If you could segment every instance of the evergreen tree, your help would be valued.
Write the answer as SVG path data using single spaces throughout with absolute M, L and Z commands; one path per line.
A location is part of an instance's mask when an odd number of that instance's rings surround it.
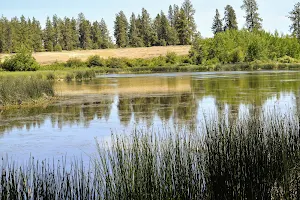
M 49 17 L 47 17 L 46 24 L 46 28 L 44 30 L 44 36 L 43 34 L 44 42 L 44 46 L 45 50 L 49 51 L 53 51 L 54 39 L 54 32 L 53 28 L 52 23 Z
M 188 25 L 188 21 L 186 17 L 185 11 L 182 9 L 180 9 L 180 11 L 178 15 L 178 17 L 176 21 L 176 29 L 178 33 L 178 37 L 180 45 L 187 45 L 191 43 L 190 33 Z
M 116 16 L 114 29 L 115 29 L 114 35 L 116 39 L 116 42 L 117 46 L 123 48 L 123 47 L 127 47 L 128 43 L 127 30 L 128 32 L 128 22 L 126 17 L 123 11 L 120 11 Z
M 225 24 L 224 23 L 224 28 L 225 32 L 227 30 L 235 29 L 233 30 L 238 30 L 238 25 L 235 11 L 232 6 L 228 5 L 225 8 L 224 16 L 224 20 Z
M 171 27 L 174 27 L 175 26 L 174 19 L 175 18 L 174 13 L 173 7 L 171 5 L 169 6 L 168 15 L 168 19 Z
M 262 28 L 262 24 L 261 24 L 263 20 L 259 17 L 258 8 L 258 6 L 256 0 L 243 0 L 243 5 L 240 7 L 245 10 L 246 14 L 245 19 L 246 17 L 246 26 L 249 31 L 259 30 Z
M 64 19 L 63 26 L 61 31 L 62 35 L 62 41 L 63 39 L 62 45 L 62 49 L 65 50 L 73 50 L 74 48 L 72 42 L 72 32 L 71 19 L 66 17 Z
M 195 13 L 195 9 L 194 9 L 192 4 L 191 1 L 192 0 L 184 0 L 182 7 L 182 9 L 183 9 L 186 16 L 186 17 L 188 24 L 188 31 L 190 39 L 191 41 L 193 37 L 196 32 L 196 27 L 197 29 L 194 17 Z
M 101 49 L 105 49 L 113 47 L 112 40 L 109 33 L 107 26 L 103 18 L 100 23 L 101 35 L 102 40 Z
M 53 40 L 54 44 L 53 44 L 55 48 L 61 49 L 63 45 L 63 34 L 62 36 L 63 23 L 61 19 L 56 16 L 58 15 L 54 15 L 52 20 L 53 30 L 53 38 L 54 36 Z
M 134 13 L 132 13 L 130 20 L 130 26 L 128 35 L 129 41 L 129 45 L 132 47 L 139 47 L 143 46 L 143 43 L 140 37 L 139 36 L 137 25 L 137 21 L 136 17 Z
M 300 40 L 300 2 L 299 2 L 294 5 L 294 9 L 289 13 L 289 18 L 292 22 L 291 26 L 290 24 L 290 29 L 293 35 Z
M 26 18 L 22 15 L 20 19 L 20 24 L 18 25 L 16 25 L 17 33 L 17 40 L 14 39 L 14 41 L 17 41 L 14 46 L 14 52 L 17 52 L 20 48 L 22 46 L 28 49 L 30 49 L 32 48 L 31 39 L 30 41 L 31 31 L 29 27 L 30 27 L 31 22 L 30 20 L 27 22 Z
M 143 43 L 146 47 L 150 47 L 154 42 L 155 44 L 154 39 L 155 31 L 152 29 L 151 20 L 150 16 L 147 10 L 143 8 L 142 11 L 142 15 L 140 19 L 140 30 L 141 36 L 143 40 Z
M 35 52 L 39 52 L 42 51 L 42 31 L 41 26 L 39 21 L 37 21 L 34 17 L 31 24 L 32 38 L 31 36 L 32 44 L 32 48 Z
M 91 49 L 92 45 L 91 36 L 91 25 L 89 21 L 85 19 L 85 15 L 84 17 L 83 13 L 80 13 L 78 17 L 79 31 L 79 40 L 80 48 L 85 49 Z
M 99 21 L 94 21 L 91 30 L 91 36 L 93 44 L 93 49 L 101 49 L 102 41 L 102 35 L 100 25 L 101 24 L 97 22 Z
M 77 24 L 77 22 L 75 18 L 72 18 L 71 21 L 71 26 L 70 24 L 71 28 L 70 30 L 71 32 L 71 43 L 70 48 L 71 48 L 70 50 L 76 49 L 78 48 L 80 44 L 79 39 L 79 30 Z
M 216 14 L 213 21 L 212 30 L 214 34 L 216 34 L 223 31 L 223 27 L 222 23 L 218 9 L 216 9 Z

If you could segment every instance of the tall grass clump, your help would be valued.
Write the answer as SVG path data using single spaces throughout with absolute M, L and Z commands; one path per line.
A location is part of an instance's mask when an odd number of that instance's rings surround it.
M 24 102 L 29 102 L 40 98 L 44 96 L 54 96 L 54 91 L 53 82 L 39 78 L 35 76 L 30 76 L 28 77 L 1 77 L 0 80 L 0 105 L 4 106 L 7 105 L 18 105 L 23 103 Z
M 283 116 L 268 113 L 260 115 L 254 113 L 252 116 L 245 116 L 236 120 L 229 118 L 217 119 L 213 121 L 205 121 L 199 129 L 181 128 L 165 128 L 161 131 L 149 130 L 135 130 L 130 134 L 113 134 L 111 141 L 107 144 L 98 144 L 98 151 L 99 157 L 91 161 L 91 167 L 86 167 L 80 162 L 74 162 L 69 169 L 60 164 L 52 165 L 31 160 L 28 164 L 21 168 L 9 162 L 2 162 L 0 193 L 2 199 L 94 199 L 196 199 L 205 199 L 209 200 L 222 199 L 300 199 L 300 170 L 299 166 L 300 156 L 299 117 L 295 115 Z

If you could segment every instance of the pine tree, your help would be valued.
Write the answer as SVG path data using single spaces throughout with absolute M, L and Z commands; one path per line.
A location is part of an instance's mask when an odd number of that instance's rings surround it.
M 175 18 L 174 13 L 173 7 L 171 5 L 169 6 L 168 15 L 168 19 L 171 27 L 174 27 L 175 26 L 174 19 Z
M 26 18 L 22 15 L 20 19 L 20 23 L 21 24 L 17 25 L 17 31 L 18 37 L 17 35 L 17 40 L 13 40 L 18 42 L 15 45 L 14 51 L 16 51 L 16 52 L 22 47 L 24 47 L 28 49 L 31 49 L 32 45 L 30 39 L 31 31 L 29 27 L 30 27 L 30 25 L 31 21 L 27 22 Z
M 79 33 L 79 40 L 80 48 L 85 49 L 91 49 L 92 45 L 91 36 L 91 25 L 89 21 L 85 19 L 85 17 L 83 13 L 80 13 L 78 17 Z
M 261 24 L 263 20 L 259 17 L 258 8 L 258 6 L 256 0 L 243 0 L 243 5 L 240 7 L 245 10 L 246 14 L 245 19 L 246 17 L 246 26 L 249 31 L 259 30 L 262 28 L 262 24 Z
M 38 21 L 34 18 L 32 19 L 31 28 L 32 32 L 31 37 L 32 43 L 32 47 L 35 52 L 39 52 L 42 51 L 42 31 L 41 26 L 39 21 Z
M 289 18 L 292 22 L 292 24 L 290 26 L 290 30 L 294 36 L 298 38 L 299 41 L 300 39 L 300 2 L 299 2 L 294 5 L 294 9 L 289 13 Z
M 101 37 L 102 39 L 101 49 L 105 49 L 113 47 L 112 40 L 109 33 L 107 26 L 104 20 L 103 18 L 100 23 L 101 35 L 103 36 Z
M 191 43 L 191 41 L 189 29 L 188 21 L 186 17 L 185 11 L 182 9 L 180 9 L 177 20 L 176 21 L 176 29 L 178 33 L 179 44 L 180 43 L 182 45 L 187 45 Z
M 54 39 L 54 32 L 53 28 L 52 23 L 49 17 L 47 17 L 46 24 L 46 29 L 45 27 L 43 36 L 44 40 L 44 48 L 48 51 L 53 51 Z
M 127 47 L 128 43 L 127 30 L 128 32 L 128 22 L 126 17 L 123 11 L 120 11 L 116 16 L 115 23 L 115 27 L 114 25 L 115 30 L 114 35 L 116 39 L 116 42 L 117 46 L 122 48 Z
M 188 22 L 188 31 L 190 39 L 191 41 L 193 37 L 196 32 L 196 27 L 197 29 L 194 17 L 195 13 L 195 9 L 194 9 L 192 4 L 191 1 L 192 0 L 186 0 L 183 2 L 182 9 L 183 9 L 186 16 L 186 18 Z
M 70 44 L 71 49 L 76 49 L 80 46 L 79 37 L 79 30 L 77 24 L 77 22 L 75 18 L 72 18 L 71 21 L 71 30 L 70 28 L 71 32 L 71 46 Z
M 130 20 L 130 26 L 128 35 L 129 41 L 129 45 L 132 47 L 139 47 L 143 46 L 143 43 L 140 37 L 139 37 L 137 25 L 137 21 L 136 17 L 134 13 L 132 13 Z
M 94 21 L 91 30 L 91 36 L 93 44 L 93 49 L 101 49 L 102 41 L 102 35 L 100 25 L 101 24 L 97 22 L 99 21 Z
M 216 14 L 214 18 L 212 27 L 212 31 L 214 34 L 215 35 L 218 33 L 223 31 L 223 27 L 222 22 L 220 18 L 220 15 L 218 9 L 216 9 Z
M 156 33 L 155 32 L 152 28 L 150 15 L 149 14 L 147 10 L 143 8 L 142 11 L 142 15 L 140 19 L 140 30 L 141 36 L 143 40 L 143 42 L 146 47 L 150 47 L 154 42 L 154 37 L 152 36 Z
M 61 31 L 62 35 L 62 41 L 63 39 L 62 45 L 62 49 L 65 50 L 69 50 L 69 51 L 74 49 L 72 42 L 72 32 L 71 19 L 66 17 L 64 19 L 63 26 Z
M 62 31 L 64 24 L 63 26 L 63 22 L 59 17 L 58 19 L 57 15 L 54 15 L 52 21 L 53 28 L 54 46 L 54 50 L 57 51 L 61 51 L 61 50 L 63 47 L 64 46 Z
M 236 30 L 238 29 L 238 25 L 235 11 L 232 6 L 228 5 L 225 8 L 224 16 L 224 20 L 225 24 L 224 23 L 224 28 L 225 32 L 227 30 L 232 30 L 230 29 Z

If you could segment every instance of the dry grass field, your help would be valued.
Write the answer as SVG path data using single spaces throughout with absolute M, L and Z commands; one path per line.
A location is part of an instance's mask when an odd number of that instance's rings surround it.
M 34 53 L 33 55 L 40 64 L 50 64 L 54 62 L 65 62 L 71 58 L 77 58 L 85 60 L 90 56 L 94 55 L 98 55 L 104 58 L 112 57 L 116 57 L 121 58 L 119 57 L 134 58 L 146 58 L 157 57 L 161 55 L 165 55 L 169 52 L 174 52 L 179 55 L 187 55 L 190 49 L 190 46 L 168 46 L 166 47 L 156 47 L 134 48 L 113 49 L 97 50 L 78 50 L 74 51 L 52 52 L 44 52 Z M 9 54 L 0 54 L 0 59 L 4 59 Z

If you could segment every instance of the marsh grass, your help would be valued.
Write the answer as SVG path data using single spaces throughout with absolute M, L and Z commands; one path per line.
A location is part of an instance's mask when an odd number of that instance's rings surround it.
M 54 96 L 54 93 L 53 82 L 41 78 L 37 75 L 35 76 L 22 76 L 14 77 L 4 76 L 0 77 L 0 106 L 13 105 L 20 105 L 24 103 L 25 102 L 32 102 L 42 97 L 47 96 Z
M 300 193 L 300 174 L 299 167 L 300 151 L 299 120 L 298 116 L 279 116 L 271 114 L 259 115 L 255 114 L 236 121 L 225 119 L 206 122 L 200 129 L 177 128 L 165 128 L 161 131 L 151 130 L 135 130 L 129 134 L 113 134 L 110 143 L 104 143 L 98 144 L 98 158 L 92 159 L 90 166 L 84 166 L 82 162 L 74 161 L 68 169 L 65 162 L 53 164 L 31 160 L 21 168 L 10 162 L 2 162 L 2 166 L 0 190 L 1 199 L 299 199 Z

